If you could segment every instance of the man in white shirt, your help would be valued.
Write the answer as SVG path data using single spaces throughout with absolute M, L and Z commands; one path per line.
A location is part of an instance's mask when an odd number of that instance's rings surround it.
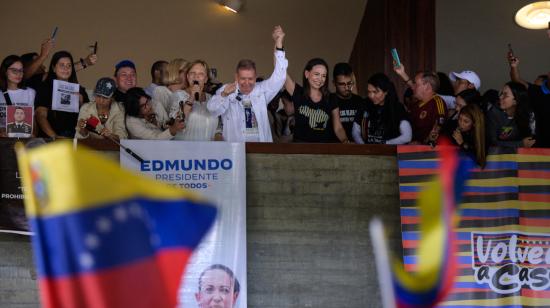
M 281 89 L 286 78 L 286 70 L 288 65 L 283 46 L 283 41 L 285 34 L 280 26 L 276 26 L 273 31 L 272 36 L 275 43 L 275 65 L 273 73 L 267 80 L 256 82 L 257 77 L 255 63 L 251 60 L 242 60 L 238 63 L 234 83 L 227 84 L 220 88 L 207 105 L 208 110 L 216 116 L 221 115 L 223 123 L 223 137 L 226 142 L 273 142 L 267 112 L 267 105 Z
M 164 76 L 167 68 L 168 62 L 163 60 L 159 60 L 159 61 L 154 62 L 151 68 L 151 75 L 152 81 L 150 85 L 145 88 L 144 89 L 144 90 L 148 96 L 153 97 L 153 95 L 155 88 L 159 86 L 164 85 Z

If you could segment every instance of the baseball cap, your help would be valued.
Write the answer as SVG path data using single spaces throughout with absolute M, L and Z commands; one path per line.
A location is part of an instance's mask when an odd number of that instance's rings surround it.
M 115 75 L 117 74 L 118 70 L 122 69 L 120 68 L 128 67 L 132 68 L 135 70 L 136 68 L 134 63 L 130 60 L 123 60 L 119 62 L 115 65 Z
M 472 71 L 466 70 L 459 73 L 453 72 L 449 73 L 449 78 L 454 82 L 457 78 L 466 80 L 471 83 L 475 86 L 476 90 L 479 90 L 481 83 L 479 76 L 474 72 Z
M 99 79 L 94 90 L 94 95 L 99 96 L 101 96 L 107 98 L 111 98 L 115 91 L 116 87 L 115 81 L 113 79 L 106 77 L 102 77 L 104 78 Z

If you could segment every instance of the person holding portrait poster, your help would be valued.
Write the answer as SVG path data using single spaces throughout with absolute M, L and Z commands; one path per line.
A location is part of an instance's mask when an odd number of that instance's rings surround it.
M 84 103 L 89 101 L 85 88 L 79 85 L 74 67 L 72 55 L 66 51 L 58 51 L 53 56 L 49 68 L 47 78 L 38 90 L 35 101 L 36 111 L 36 120 L 40 129 L 38 135 L 40 137 L 59 138 L 73 138 L 75 134 L 75 128 L 77 124 L 79 107 Z M 62 104 L 61 94 L 70 95 L 69 104 Z M 53 89 L 58 89 L 55 93 Z
M 32 116 L 35 96 L 35 92 L 33 89 L 25 87 L 23 84 L 23 64 L 21 58 L 16 55 L 11 55 L 3 59 L 0 65 L 0 91 L 2 92 L 0 96 L 0 136 L 6 136 L 6 111 L 7 113 L 6 106 L 14 105 L 17 106 L 28 106 L 30 109 L 30 115 L 27 119 L 32 122 Z

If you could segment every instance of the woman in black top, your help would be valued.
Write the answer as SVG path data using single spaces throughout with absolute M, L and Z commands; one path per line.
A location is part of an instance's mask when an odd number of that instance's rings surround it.
M 529 109 L 529 99 L 526 88 L 523 84 L 515 82 L 508 82 L 504 86 L 500 95 L 500 100 L 498 106 L 494 106 L 486 112 L 488 142 L 490 146 L 511 147 L 532 147 L 536 141 L 533 135 L 534 117 Z
M 469 104 L 462 108 L 458 117 L 457 126 L 454 131 L 450 133 L 451 140 L 463 150 L 467 153 L 474 157 L 475 161 L 479 164 L 481 168 L 484 168 L 486 163 L 486 143 L 485 139 L 486 135 L 485 128 L 485 120 L 484 115 L 480 108 L 477 104 Z
M 406 115 L 405 107 L 398 100 L 394 85 L 385 74 L 379 73 L 370 77 L 367 84 L 368 98 L 365 109 L 358 112 L 355 118 L 352 134 L 355 142 L 359 144 L 367 143 L 372 144 L 405 144 L 411 141 L 412 137 L 412 132 L 411 127 Z
M 75 69 L 73 65 L 73 57 L 68 51 L 60 51 L 55 53 L 52 57 L 47 76 L 44 82 L 39 86 L 35 100 L 36 114 L 36 120 L 40 129 L 39 136 L 54 138 L 59 137 L 74 138 L 75 130 L 78 118 L 78 112 L 76 113 L 52 110 L 53 82 L 55 79 L 72 83 L 78 83 Z M 79 86 L 79 106 L 90 101 L 83 86 Z
M 291 106 L 287 106 L 287 110 L 294 111 L 295 121 L 294 142 L 310 142 L 327 143 L 334 142 L 334 134 L 341 143 L 348 143 L 349 140 L 340 121 L 339 110 L 335 103 L 331 103 L 329 99 L 328 84 L 328 64 L 322 59 L 318 58 L 314 58 L 307 63 L 304 69 L 303 78 L 303 87 L 294 82 L 288 74 L 285 83 L 285 88 L 292 98 Z
M 462 91 L 456 95 L 456 101 L 455 112 L 447 120 L 444 125 L 442 129 L 442 133 L 449 135 L 453 133 L 458 125 L 458 120 L 461 109 L 468 105 L 473 104 L 480 104 L 482 98 L 480 94 L 477 90 L 473 89 L 467 89 Z

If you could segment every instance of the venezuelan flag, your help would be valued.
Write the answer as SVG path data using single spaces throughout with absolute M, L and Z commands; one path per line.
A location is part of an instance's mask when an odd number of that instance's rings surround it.
M 84 149 L 74 150 L 69 142 L 57 142 L 25 152 L 22 146 L 17 149 L 19 166 L 25 193 L 25 205 L 31 229 L 35 234 L 32 239 L 36 265 L 38 269 L 41 299 L 43 307 L 174 307 L 177 302 L 177 292 L 187 260 L 215 220 L 216 208 L 193 194 L 123 170 L 117 164 Z
M 384 307 L 415 308 L 424 308 L 433 307 L 443 300 L 452 287 L 457 267 L 457 261 L 453 256 L 457 248 L 454 229 L 459 220 L 458 206 L 469 169 L 474 163 L 470 160 L 461 160 L 453 146 L 444 145 L 439 147 L 440 162 L 437 179 L 428 184 L 420 194 L 418 205 L 420 213 L 420 241 L 417 252 L 418 258 L 416 267 L 413 272 L 406 272 L 401 262 L 394 260 L 391 267 L 387 260 L 390 256 L 386 238 L 383 233 L 383 227 L 380 221 L 372 221 L 371 226 L 371 235 L 374 246 L 383 299 Z

